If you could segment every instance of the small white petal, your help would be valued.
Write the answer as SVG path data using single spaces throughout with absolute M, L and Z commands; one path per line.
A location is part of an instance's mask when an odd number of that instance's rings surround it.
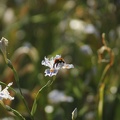
M 41 64 L 45 66 L 47 66 L 51 68 L 53 67 L 53 66 L 54 61 L 52 57 L 50 61 L 49 59 L 45 57 Z
M 58 59 L 61 58 L 61 55 L 56 55 L 54 59 Z
M 14 83 L 12 82 L 7 85 L 10 86 Z
M 8 99 L 13 100 L 14 100 L 14 97 L 12 97 L 9 95 Z
M 8 45 L 8 40 L 6 38 L 2 37 L 1 42 L 3 44 L 6 46 Z
M 0 92 L 0 100 L 5 99 L 13 100 L 14 98 L 15 97 L 11 97 L 10 94 L 7 89 L 12 85 L 12 82 L 7 85 L 9 86 L 7 86 L 1 91 Z
M 46 69 L 45 72 L 45 76 L 50 76 L 51 77 L 57 74 L 58 72 L 58 70 L 54 69 Z
M 12 82 L 8 84 L 4 90 L 6 90 L 14 83 Z
M 65 65 L 61 68 L 66 69 L 74 68 L 73 64 L 63 64 Z

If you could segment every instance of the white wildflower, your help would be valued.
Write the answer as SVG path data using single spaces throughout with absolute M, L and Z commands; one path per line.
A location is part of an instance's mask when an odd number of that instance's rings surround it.
M 45 57 L 43 61 L 42 60 L 42 65 L 49 67 L 49 69 L 46 69 L 45 72 L 45 76 L 50 76 L 50 77 L 57 74 L 59 69 L 68 69 L 73 68 L 75 67 L 71 64 L 66 64 L 66 63 L 62 57 L 60 56 L 62 55 L 57 55 L 53 58 L 52 56 L 50 59 Z
M 60 91 L 56 89 L 54 90 L 52 90 L 48 95 L 48 99 L 50 103 L 59 104 L 57 103 L 64 102 L 73 102 L 74 100 L 72 96 L 68 96 L 63 92 L 65 91 Z
M 2 90 L 1 84 L 0 87 L 0 100 L 5 99 L 13 100 L 14 98 L 15 97 L 11 97 L 9 91 L 8 93 L 8 88 L 14 83 L 9 83 L 7 87 L 6 87 Z

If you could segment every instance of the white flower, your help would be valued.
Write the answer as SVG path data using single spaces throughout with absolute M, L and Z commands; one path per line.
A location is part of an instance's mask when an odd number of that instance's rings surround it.
M 45 72 L 45 76 L 50 76 L 50 77 L 57 74 L 59 69 L 68 69 L 73 68 L 75 67 L 71 64 L 66 64 L 64 60 L 61 56 L 62 55 L 57 55 L 53 58 L 52 56 L 50 59 L 45 57 L 43 61 L 42 60 L 42 65 L 49 67 L 49 69 L 46 69 Z
M 4 58 L 7 64 L 7 62 L 6 49 L 6 47 L 8 44 L 8 40 L 6 38 L 2 37 L 2 39 L 0 41 L 0 48 L 3 54 Z
M 74 101 L 73 97 L 69 96 L 68 96 L 62 91 L 60 91 L 56 89 L 54 90 L 52 90 L 48 95 L 48 99 L 50 103 L 59 104 L 57 103 L 64 102 L 73 102 Z
M 14 98 L 15 97 L 11 97 L 9 91 L 8 93 L 8 88 L 14 83 L 9 83 L 7 87 L 2 90 L 1 84 L 0 87 L 0 100 L 5 99 L 13 100 Z

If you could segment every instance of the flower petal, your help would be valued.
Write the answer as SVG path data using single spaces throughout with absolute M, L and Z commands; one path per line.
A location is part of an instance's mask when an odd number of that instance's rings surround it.
M 11 97 L 9 92 L 8 89 L 12 84 L 12 82 L 7 85 L 9 86 L 7 86 L 2 90 L 0 92 L 0 100 L 5 99 L 13 100 L 14 98 L 15 97 Z M 2 89 L 2 88 L 1 87 L 1 89 Z
M 45 72 L 45 76 L 49 76 L 52 77 L 52 76 L 57 74 L 58 72 L 58 70 L 54 69 L 46 69 Z
M 74 68 L 73 64 L 64 64 L 64 66 L 62 66 L 63 69 L 67 69 Z
M 61 55 L 56 55 L 54 58 L 54 60 L 57 59 L 61 58 Z
M 8 84 L 5 89 L 2 90 L 5 91 L 14 83 L 12 82 Z
M 49 61 L 49 59 L 45 57 L 43 61 L 41 63 L 42 65 L 47 66 L 51 68 L 53 67 L 53 66 L 54 61 L 52 57 Z

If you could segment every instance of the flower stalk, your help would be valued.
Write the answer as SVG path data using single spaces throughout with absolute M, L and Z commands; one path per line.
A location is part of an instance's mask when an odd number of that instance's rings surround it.
M 49 80 L 42 88 L 40 88 L 36 95 L 32 108 L 31 113 L 31 114 L 33 117 L 35 113 L 37 108 L 37 103 L 40 92 L 47 86 L 51 83 L 50 82 Z
M 104 91 L 106 84 L 106 79 L 105 78 L 107 74 L 114 62 L 114 54 L 111 48 L 108 47 L 105 41 L 105 35 L 103 32 L 102 37 L 102 41 L 103 45 L 98 51 L 98 63 L 107 62 L 108 63 L 104 69 L 104 71 L 103 71 L 100 81 L 99 92 L 98 96 L 99 94 L 98 109 L 98 120 L 102 120 L 103 118 L 103 110 L 104 96 Z M 106 50 L 110 57 L 110 60 L 108 60 L 104 59 L 103 53 L 105 52 Z
M 11 68 L 13 72 L 17 85 L 20 93 L 20 96 L 28 112 L 30 116 L 31 120 L 34 120 L 33 116 L 31 114 L 28 106 L 22 92 L 20 87 L 18 74 L 17 73 L 14 67 L 9 59 L 7 59 L 6 48 L 7 45 L 8 47 L 8 40 L 6 38 L 2 37 L 2 39 L 0 41 L 0 48 L 3 54 L 5 61 L 9 68 Z
M 10 67 L 12 70 L 16 81 L 20 94 L 21 98 L 30 116 L 31 120 L 34 120 L 33 116 L 31 115 L 30 110 L 27 104 L 22 92 L 20 87 L 18 74 L 17 73 L 10 60 L 9 59 L 7 63 L 9 64 L 7 64 L 9 68 Z
M 6 105 L 5 107 L 6 109 L 7 110 L 13 113 L 15 114 L 13 115 L 15 115 L 21 120 L 25 120 L 25 118 L 17 111 L 9 106 Z

